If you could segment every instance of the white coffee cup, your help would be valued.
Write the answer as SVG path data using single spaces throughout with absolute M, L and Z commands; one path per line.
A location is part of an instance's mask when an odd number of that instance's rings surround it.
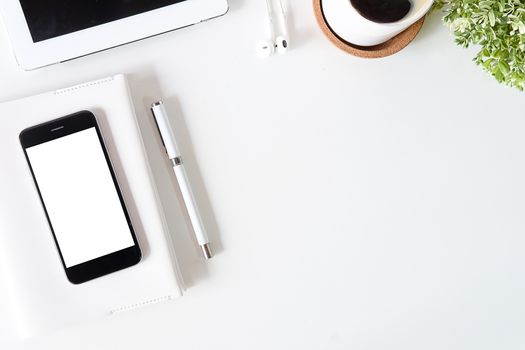
M 412 6 L 408 14 L 399 21 L 391 23 L 379 23 L 373 22 L 365 18 L 354 8 L 349 0 L 322 0 L 321 3 L 323 14 L 328 25 L 334 33 L 346 41 L 352 44 L 362 46 L 373 46 L 385 42 L 398 34 L 410 26 L 424 16 L 430 9 L 435 0 L 411 0 Z

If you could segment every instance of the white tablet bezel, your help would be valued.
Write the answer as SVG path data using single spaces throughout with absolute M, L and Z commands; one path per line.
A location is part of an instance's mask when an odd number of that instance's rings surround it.
M 29 70 L 56 63 L 65 61 L 124 44 L 201 22 L 201 21 L 225 14 L 228 10 L 227 0 L 188 0 L 161 8 L 68 34 L 35 43 L 32 39 L 20 2 L 16 0 L 0 0 L 0 9 L 11 43 L 18 64 L 25 70 Z

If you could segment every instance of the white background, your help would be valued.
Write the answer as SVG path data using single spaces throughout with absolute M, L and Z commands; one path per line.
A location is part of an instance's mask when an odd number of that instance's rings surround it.
M 57 139 L 31 147 L 26 150 L 48 214 L 66 266 L 70 267 L 117 251 L 134 245 L 128 224 L 95 129 L 91 128 Z
M 476 51 L 457 48 L 437 16 L 428 20 L 415 42 L 395 56 L 373 61 L 354 58 L 334 47 L 317 28 L 310 1 L 294 1 L 291 7 L 292 48 L 287 55 L 258 62 L 252 46 L 264 34 L 264 1 L 231 0 L 230 14 L 207 23 L 31 73 L 20 71 L 11 57 L 4 32 L 0 32 L 0 100 L 11 99 L 121 72 L 131 74 L 130 83 L 152 163 L 189 291 L 184 298 L 25 342 L 12 341 L 5 321 L 2 349 L 247 349 L 516 349 L 525 347 L 524 253 L 525 205 L 525 122 L 523 93 L 500 86 L 470 61 Z M 195 192 L 218 256 L 208 263 L 200 260 L 186 226 L 174 180 L 145 106 L 159 95 L 165 98 Z M 4 123 L 15 116 L 0 116 Z

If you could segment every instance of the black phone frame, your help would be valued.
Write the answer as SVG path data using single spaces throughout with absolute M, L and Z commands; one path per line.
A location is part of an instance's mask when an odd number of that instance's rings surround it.
M 25 129 L 20 133 L 19 138 L 35 185 L 57 248 L 68 280 L 74 284 L 80 284 L 88 281 L 123 269 L 139 263 L 142 258 L 142 253 L 139 246 L 132 223 L 107 151 L 102 135 L 95 116 L 91 111 L 86 110 L 75 113 Z M 29 158 L 26 149 L 33 146 L 47 142 L 78 132 L 95 127 L 95 129 L 102 149 L 117 193 L 134 242 L 133 246 L 96 258 L 80 264 L 69 267 L 66 266 L 61 249 L 55 234 L 52 223 L 49 216 Z

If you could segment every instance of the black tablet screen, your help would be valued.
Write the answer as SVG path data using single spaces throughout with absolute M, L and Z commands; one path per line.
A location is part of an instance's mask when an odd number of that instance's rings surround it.
M 106 23 L 184 1 L 185 0 L 20 0 L 21 4 L 33 41 L 38 42 Z

